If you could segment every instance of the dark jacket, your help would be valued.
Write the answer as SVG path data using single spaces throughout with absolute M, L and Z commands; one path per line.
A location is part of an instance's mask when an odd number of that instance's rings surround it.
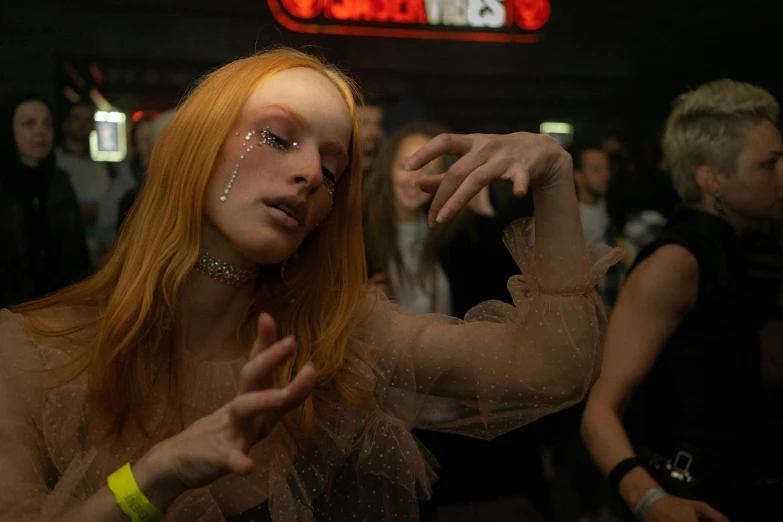
M 26 101 L 44 101 L 34 94 L 10 99 L 0 107 L 0 308 L 17 304 L 49 294 L 84 278 L 90 274 L 91 268 L 79 206 L 67 175 L 55 167 L 54 155 L 50 153 L 35 169 L 22 164 L 13 133 L 13 118 L 18 106 Z
M 4 176 L 0 177 L 0 245 L 4 245 L 0 252 L 0 307 L 18 304 L 53 292 L 81 280 L 91 273 L 90 260 L 84 236 L 84 229 L 77 201 L 66 174 L 56 168 L 46 175 L 27 168 L 27 172 L 17 172 L 17 175 L 40 175 L 46 177 L 38 183 L 29 183 Z

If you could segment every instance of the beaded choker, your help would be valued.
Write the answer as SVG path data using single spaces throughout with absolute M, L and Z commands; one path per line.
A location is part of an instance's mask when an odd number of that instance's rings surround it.
M 257 274 L 257 270 L 236 267 L 205 252 L 200 254 L 195 266 L 197 270 L 224 284 L 235 285 L 241 285 L 253 279 Z

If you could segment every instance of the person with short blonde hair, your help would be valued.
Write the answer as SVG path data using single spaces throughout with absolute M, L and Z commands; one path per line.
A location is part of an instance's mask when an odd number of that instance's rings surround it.
M 676 188 L 682 200 L 691 203 L 701 201 L 702 193 L 696 178 L 697 169 L 702 165 L 708 165 L 728 174 L 735 172 L 739 154 L 745 144 L 746 134 L 749 129 L 764 120 L 776 125 L 779 112 L 778 103 L 770 93 L 754 85 L 725 79 L 703 85 L 699 89 L 683 94 L 677 98 L 667 122 L 663 139 L 664 154 Z
M 613 310 L 606 342 L 601 377 L 592 391 L 582 420 L 582 433 L 593 459 L 639 521 L 716 522 L 743 520 L 772 520 L 779 515 L 783 483 L 780 478 L 783 459 L 780 405 L 774 393 L 783 387 L 783 324 L 778 317 L 759 317 L 739 240 L 772 220 L 783 219 L 783 139 L 776 125 L 779 107 L 773 96 L 759 87 L 722 79 L 677 97 L 664 136 L 665 157 L 684 205 L 670 220 L 660 237 L 641 251 Z M 638 407 L 638 422 L 626 429 L 621 420 L 632 397 Z M 778 308 L 783 304 L 783 290 L 778 296 Z M 747 459 L 748 449 L 759 458 Z

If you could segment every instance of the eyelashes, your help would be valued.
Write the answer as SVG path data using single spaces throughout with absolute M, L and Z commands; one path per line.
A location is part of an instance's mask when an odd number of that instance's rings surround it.
M 271 132 L 268 126 L 261 130 L 259 145 L 265 145 L 281 151 L 289 151 L 292 149 L 298 149 L 299 145 L 296 141 L 290 142 Z M 337 182 L 337 177 L 335 173 L 324 167 L 322 168 L 323 180 L 323 184 L 330 196 L 334 196 L 335 189 Z M 251 131 L 245 137 L 244 147 L 251 140 L 256 131 Z M 249 152 L 253 147 L 252 143 L 246 150 Z
M 289 142 L 270 132 L 269 127 L 264 127 L 261 133 L 261 137 L 258 145 L 266 145 L 279 150 L 287 151 L 292 148 L 297 149 L 300 145 L 296 142 L 289 143 Z
M 334 196 L 337 179 L 334 173 L 325 168 L 322 168 L 323 177 L 323 184 L 330 196 Z

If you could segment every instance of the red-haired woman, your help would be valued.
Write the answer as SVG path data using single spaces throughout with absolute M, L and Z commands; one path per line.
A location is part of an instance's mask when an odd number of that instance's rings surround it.
M 414 170 L 448 152 L 462 157 L 446 174 L 422 180 L 422 188 L 434 193 L 430 221 L 446 221 L 485 185 L 500 178 L 514 183 L 517 195 L 533 190 L 538 218 L 534 247 L 523 239 L 531 227 L 511 228 L 508 243 L 526 273 L 511 282 L 517 306 L 486 303 L 464 322 L 439 316 L 409 316 L 367 287 L 361 223 L 361 171 L 354 91 L 344 76 L 315 58 L 290 50 L 276 50 L 234 62 L 208 75 L 182 105 L 154 148 L 144 188 L 103 268 L 96 275 L 49 298 L 1 312 L 0 337 L 0 520 L 112 521 L 165 520 L 411 520 L 417 518 L 417 493 L 427 495 L 434 473 L 426 454 L 410 433 L 412 428 L 433 429 L 490 438 L 578 401 L 596 378 L 604 320 L 593 287 L 602 270 L 617 259 L 609 250 L 589 252 L 582 239 L 569 158 L 553 141 L 536 135 L 484 136 L 441 135 L 413 155 L 408 166 Z

